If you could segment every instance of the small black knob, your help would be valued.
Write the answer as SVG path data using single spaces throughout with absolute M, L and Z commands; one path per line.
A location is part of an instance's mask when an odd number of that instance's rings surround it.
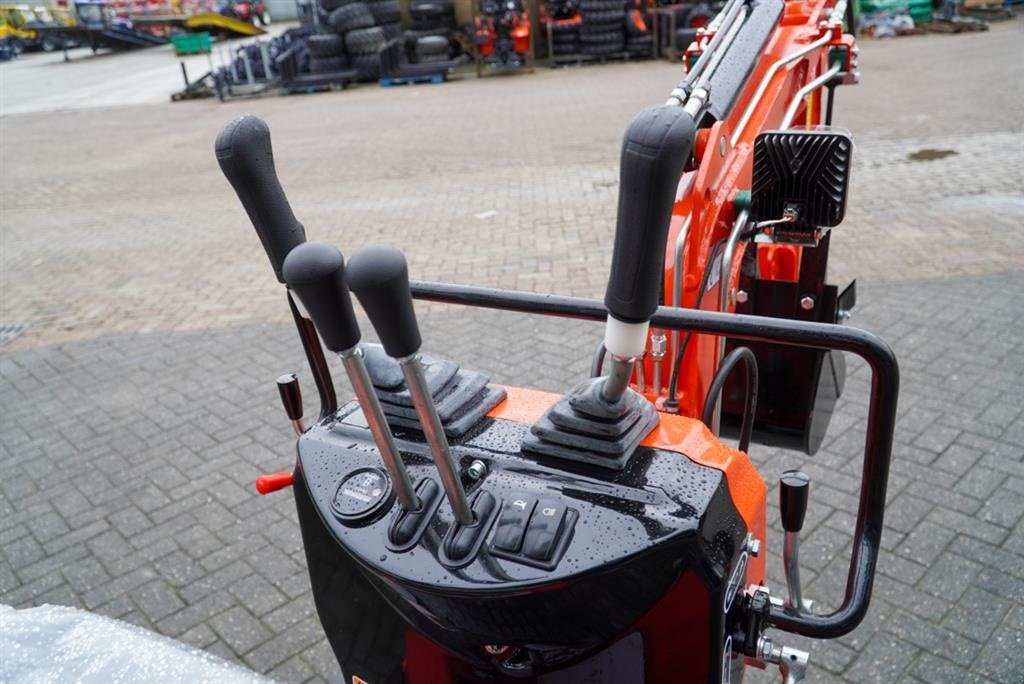
M 222 171 L 234 189 L 257 233 L 279 281 L 285 283 L 282 271 L 283 263 L 290 250 L 305 241 L 305 231 L 294 215 L 276 174 L 268 125 L 262 120 L 250 114 L 232 120 L 220 131 L 215 144 L 215 153 Z
M 402 253 L 393 247 L 382 245 L 368 245 L 361 248 L 350 258 L 347 271 L 347 283 L 364 308 L 374 327 L 387 354 L 393 358 L 403 358 L 417 353 L 422 343 L 414 310 L 409 283 L 407 263 Z
M 287 414 L 290 420 L 295 421 L 301 420 L 303 416 L 303 408 L 300 387 L 297 375 L 293 373 L 288 373 L 277 378 L 277 383 L 282 403 Z
M 780 513 L 784 529 L 789 532 L 799 532 L 802 528 L 808 504 L 810 477 L 805 473 L 798 470 L 788 470 L 783 473 L 779 481 Z
M 338 249 L 326 243 L 313 241 L 300 244 L 292 250 L 284 261 L 283 272 L 285 280 L 307 310 L 327 348 L 335 352 L 341 352 L 355 347 L 361 338 L 345 278 L 344 259 Z

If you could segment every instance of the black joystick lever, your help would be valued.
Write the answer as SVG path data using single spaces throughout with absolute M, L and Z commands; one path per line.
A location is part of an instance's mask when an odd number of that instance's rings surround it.
M 281 400 L 286 412 L 297 434 L 300 435 L 306 431 L 306 427 L 303 421 L 303 409 L 301 393 L 297 375 L 293 373 L 288 373 L 277 378 L 277 384 Z
M 278 281 L 284 284 L 283 267 L 284 260 L 292 249 L 306 241 L 305 231 L 294 215 L 276 173 L 269 129 L 264 121 L 251 114 L 232 119 L 218 134 L 215 145 L 215 152 L 220 168 L 232 186 L 248 215 L 270 261 Z M 320 397 L 322 418 L 336 412 L 337 402 L 331 377 L 312 322 L 302 316 L 289 295 L 289 302 Z
M 364 307 L 387 354 L 398 361 L 422 428 L 438 470 L 456 519 L 460 525 L 472 525 L 475 519 L 457 471 L 448 442 L 426 381 L 418 353 L 422 342 L 413 306 L 406 261 L 402 253 L 392 247 L 381 245 L 366 245 L 351 256 L 347 276 L 348 285 Z
M 294 248 L 284 260 L 282 272 L 289 287 L 296 293 L 315 324 L 327 348 L 339 354 L 343 363 L 385 465 L 392 479 L 398 501 L 405 510 L 416 510 L 420 503 L 371 383 L 359 345 L 360 333 L 345 280 L 343 256 L 335 247 L 321 242 L 306 242 Z
M 799 533 L 802 528 L 808 504 L 810 480 L 808 475 L 798 470 L 790 470 L 783 473 L 779 481 L 779 501 L 782 524 L 785 531 L 783 555 L 784 566 L 789 597 L 786 604 L 799 612 L 804 606 L 799 575 Z
M 619 206 L 613 258 L 605 302 L 608 313 L 604 345 L 611 356 L 610 375 L 580 384 L 557 402 L 536 422 L 522 443 L 524 449 L 541 455 L 579 461 L 608 468 L 624 469 L 634 450 L 659 420 L 653 405 L 628 387 L 635 360 L 643 354 L 647 341 L 649 321 L 657 309 L 668 229 L 679 180 L 692 148 L 695 131 L 692 116 L 676 106 L 651 107 L 637 114 L 624 136 L 621 157 Z
M 680 178 L 691 152 L 695 134 L 693 118 L 681 108 L 664 105 L 645 109 L 634 118 L 623 140 L 620 167 L 620 190 L 614 249 L 605 301 L 608 313 L 604 345 L 611 357 L 610 371 L 601 393 L 608 402 L 615 402 L 626 393 L 635 360 L 642 355 L 646 346 L 649 322 L 658 307 L 668 229 Z
M 304 228 L 294 215 L 277 176 L 274 162 L 269 129 L 264 121 L 252 115 L 245 115 L 231 121 L 220 131 L 215 144 L 216 156 L 222 172 L 231 184 L 248 215 L 259 237 L 279 281 L 284 284 L 283 267 L 284 260 L 292 249 L 306 240 Z

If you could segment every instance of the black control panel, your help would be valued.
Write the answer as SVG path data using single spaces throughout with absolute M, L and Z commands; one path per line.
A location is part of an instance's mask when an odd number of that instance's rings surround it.
M 389 493 L 379 455 L 359 406 L 354 402 L 306 432 L 299 440 L 298 483 L 323 526 L 324 546 L 340 547 L 363 571 L 370 582 L 406 620 L 431 639 L 470 659 L 488 644 L 530 643 L 541 662 L 564 662 L 608 643 L 647 612 L 679 579 L 693 559 L 701 559 L 693 569 L 714 588 L 723 582 L 748 530 L 733 506 L 722 471 L 697 464 L 679 453 L 640 446 L 620 470 L 546 457 L 520 449 L 530 425 L 485 417 L 467 434 L 450 442 L 460 474 L 475 460 L 486 464 L 486 474 L 476 480 L 462 479 L 475 516 L 472 525 L 458 525 L 421 432 L 396 428 L 396 441 L 421 503 L 418 510 L 404 511 Z M 309 567 L 315 585 L 318 564 Z M 314 521 L 303 520 L 304 534 Z M 331 607 L 317 606 L 323 616 Z

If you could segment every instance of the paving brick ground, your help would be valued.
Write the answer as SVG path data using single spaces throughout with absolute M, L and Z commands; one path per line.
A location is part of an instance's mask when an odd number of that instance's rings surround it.
M 4 118 L 2 320 L 33 326 L 0 356 L 0 601 L 17 607 L 53 603 L 79 606 L 155 629 L 289 682 L 330 677 L 336 668 L 313 611 L 291 496 L 255 497 L 250 487 L 255 474 L 289 466 L 292 441 L 272 383 L 278 373 L 297 369 L 313 392 L 283 306 L 252 233 L 212 160 L 212 140 L 220 124 L 237 113 L 256 110 L 272 122 L 282 177 L 311 236 L 335 240 L 346 250 L 382 236 L 408 250 L 415 275 L 590 295 L 603 290 L 614 220 L 618 136 L 635 109 L 661 98 L 677 74 L 666 64 L 629 64 L 389 91 L 368 88 L 318 97 L 52 113 Z M 888 338 L 900 357 L 903 379 L 883 554 L 870 615 L 851 637 L 811 647 L 817 681 L 1017 682 L 1024 674 L 1024 258 L 1020 237 L 1024 157 L 1014 53 L 1019 54 L 1020 22 L 984 34 L 866 43 L 863 53 L 865 84 L 840 93 L 841 120 L 858 134 L 854 203 L 834 242 L 834 279 L 859 278 L 861 298 L 853 323 Z M 599 326 L 430 307 L 421 309 L 426 344 L 502 381 L 560 391 L 582 377 Z M 758 447 L 752 453 L 768 480 L 787 467 L 804 467 L 816 481 L 802 557 L 808 595 L 830 606 L 841 597 L 853 520 L 868 378 L 865 369 L 853 363 L 848 390 L 823 450 L 813 458 Z M 939 83 L 918 76 L 952 50 L 959 56 Z M 936 161 L 911 161 L 908 155 L 928 148 L 957 152 Z M 965 88 L 964 98 L 949 102 L 951 81 Z M 770 564 L 774 585 L 782 588 L 778 556 Z M 970 100 L 1003 105 L 969 109 Z M 778 549 L 778 528 L 767 541 Z

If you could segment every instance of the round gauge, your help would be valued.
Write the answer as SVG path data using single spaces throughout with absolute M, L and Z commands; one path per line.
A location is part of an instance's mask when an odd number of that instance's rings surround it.
M 377 513 L 392 501 L 392 487 L 386 472 L 380 469 L 367 467 L 356 470 L 345 476 L 336 489 L 332 502 L 332 509 L 335 515 L 344 522 L 361 522 Z

